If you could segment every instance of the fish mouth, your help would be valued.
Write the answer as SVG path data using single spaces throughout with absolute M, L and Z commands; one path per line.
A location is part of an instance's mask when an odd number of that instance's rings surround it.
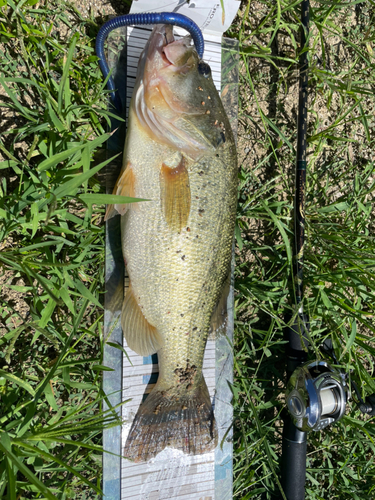
M 173 61 L 170 60 L 164 49 L 161 52 L 161 57 L 163 61 L 167 66 L 172 65 L 173 65 Z
M 162 64 L 160 69 L 171 66 L 180 67 L 185 65 L 193 47 L 191 45 L 191 37 L 187 36 L 180 39 L 176 40 L 173 33 L 173 25 L 157 25 L 152 33 L 149 41 L 148 58 L 155 60 L 155 55 Z
M 164 44 L 161 54 L 164 61 L 170 64 L 173 64 L 173 61 L 169 60 L 168 56 L 165 50 L 168 45 L 170 46 L 171 45 L 175 42 L 175 38 L 173 32 L 173 27 L 170 25 L 165 25 L 163 26 L 164 30 L 164 40 L 165 46 Z

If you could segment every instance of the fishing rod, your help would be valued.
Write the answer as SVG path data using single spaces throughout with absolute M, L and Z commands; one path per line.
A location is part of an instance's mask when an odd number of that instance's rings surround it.
M 295 306 L 294 315 L 286 318 L 286 323 L 290 325 L 283 331 L 286 342 L 286 369 L 287 379 L 286 402 L 287 409 L 283 415 L 284 424 L 282 441 L 281 470 L 281 483 L 287 500 L 304 500 L 305 494 L 307 436 L 310 431 L 319 431 L 339 420 L 344 415 L 347 402 L 351 394 L 351 387 L 356 394 L 358 407 L 362 413 L 375 416 L 375 393 L 363 399 L 356 384 L 353 380 L 349 389 L 347 381 L 349 375 L 334 368 L 325 360 L 308 361 L 308 352 L 310 324 L 308 315 L 303 310 L 304 287 L 303 281 L 305 233 L 305 201 L 306 197 L 307 147 L 308 65 L 309 7 L 309 0 L 301 0 L 301 50 L 299 60 L 299 93 L 296 166 L 295 176 L 294 221 L 295 226 L 294 233 L 295 242 L 294 255 L 294 298 Z M 331 358 L 334 364 L 338 365 L 331 339 L 326 339 L 321 348 L 322 352 Z
M 151 13 L 129 14 L 119 16 L 108 21 L 100 28 L 96 40 L 96 53 L 99 59 L 99 65 L 105 79 L 107 79 L 107 87 L 110 91 L 111 101 L 119 113 L 122 109 L 122 105 L 112 77 L 108 65 L 105 55 L 104 46 L 105 41 L 110 32 L 115 29 L 126 26 L 135 25 L 143 25 L 168 24 L 178 26 L 183 28 L 189 32 L 193 40 L 199 58 L 203 58 L 204 48 L 204 40 L 202 32 L 196 23 L 186 16 L 173 12 L 163 12 L 161 13 Z
M 295 237 L 294 260 L 295 269 L 294 276 L 295 311 L 293 318 L 286 318 L 290 326 L 283 331 L 286 342 L 287 376 L 287 389 L 286 400 L 288 412 L 284 412 L 284 422 L 282 442 L 281 471 L 281 483 L 287 500 L 304 500 L 305 494 L 307 433 L 313 430 L 320 430 L 341 418 L 345 411 L 346 403 L 350 393 L 343 374 L 330 366 L 327 362 L 322 360 L 307 362 L 310 324 L 308 315 L 303 310 L 304 287 L 303 282 L 305 234 L 305 216 L 307 151 L 308 70 L 309 0 L 301 0 L 301 50 L 299 60 L 299 98 L 298 113 L 294 211 Z
M 286 323 L 292 322 L 291 326 L 285 329 L 284 336 L 286 341 L 287 378 L 288 382 L 295 371 L 306 362 L 307 356 L 309 321 L 308 317 L 303 311 L 303 258 L 305 238 L 305 207 L 306 173 L 307 162 L 306 158 L 308 87 L 308 54 L 309 16 L 309 0 L 303 0 L 301 4 L 301 51 L 299 59 L 299 95 L 297 137 L 297 148 L 295 178 L 294 221 L 295 226 L 294 231 L 295 236 L 294 263 L 295 268 L 294 275 L 295 313 L 294 318 L 286 317 Z M 293 420 L 293 414 L 284 411 L 283 418 L 284 424 L 283 428 L 281 466 L 281 483 L 285 494 L 288 500 L 303 500 L 305 489 L 307 438 L 307 432 L 297 427 Z M 296 414 L 301 412 L 299 401 L 293 393 L 287 408 Z

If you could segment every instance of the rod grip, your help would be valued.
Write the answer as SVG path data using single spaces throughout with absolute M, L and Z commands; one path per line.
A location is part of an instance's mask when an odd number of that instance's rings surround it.
M 288 415 L 285 416 L 283 433 L 282 446 L 281 475 L 281 483 L 287 500 L 304 500 L 305 496 L 306 463 L 307 441 L 307 433 L 303 432 L 296 428 Z

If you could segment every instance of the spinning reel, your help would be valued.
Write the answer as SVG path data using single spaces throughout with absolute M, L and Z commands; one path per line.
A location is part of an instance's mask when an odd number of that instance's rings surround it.
M 342 417 L 345 412 L 347 402 L 350 396 L 350 390 L 346 382 L 346 375 L 333 368 L 325 361 L 310 361 L 297 368 L 293 373 L 288 382 L 286 396 L 287 407 L 292 418 L 294 424 L 299 430 L 307 432 L 322 430 L 328 425 L 337 421 Z
M 352 395 L 351 388 L 355 391 L 357 405 L 360 411 L 371 416 L 375 416 L 375 394 L 368 396 L 363 401 L 356 383 L 352 380 L 350 388 L 347 382 L 348 375 L 334 368 L 325 360 L 316 360 L 307 362 L 296 368 L 289 379 L 286 391 L 286 402 L 289 413 L 295 426 L 301 431 L 308 432 L 321 430 L 329 425 L 339 421 L 345 412 L 347 403 Z M 324 345 L 326 351 L 330 350 L 334 360 L 337 364 L 332 348 Z

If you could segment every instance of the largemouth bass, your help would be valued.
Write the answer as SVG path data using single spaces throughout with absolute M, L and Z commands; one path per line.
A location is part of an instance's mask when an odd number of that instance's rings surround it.
M 118 212 L 122 215 L 122 247 L 130 284 L 123 303 L 121 323 L 128 346 L 138 354 L 145 356 L 158 352 L 159 375 L 156 385 L 137 412 L 125 446 L 124 456 L 137 461 L 147 461 L 168 446 L 179 449 L 188 454 L 200 454 L 214 449 L 217 443 L 217 431 L 208 390 L 202 372 L 203 357 L 211 322 L 217 323 L 229 288 L 230 265 L 237 199 L 237 166 L 235 144 L 230 125 L 213 82 L 209 65 L 200 60 L 188 37 L 175 41 L 171 26 L 157 25 L 153 31 L 139 62 L 137 79 L 129 111 L 129 122 L 124 153 L 124 166 L 113 193 L 151 200 L 131 205 L 108 206 L 107 218 Z

